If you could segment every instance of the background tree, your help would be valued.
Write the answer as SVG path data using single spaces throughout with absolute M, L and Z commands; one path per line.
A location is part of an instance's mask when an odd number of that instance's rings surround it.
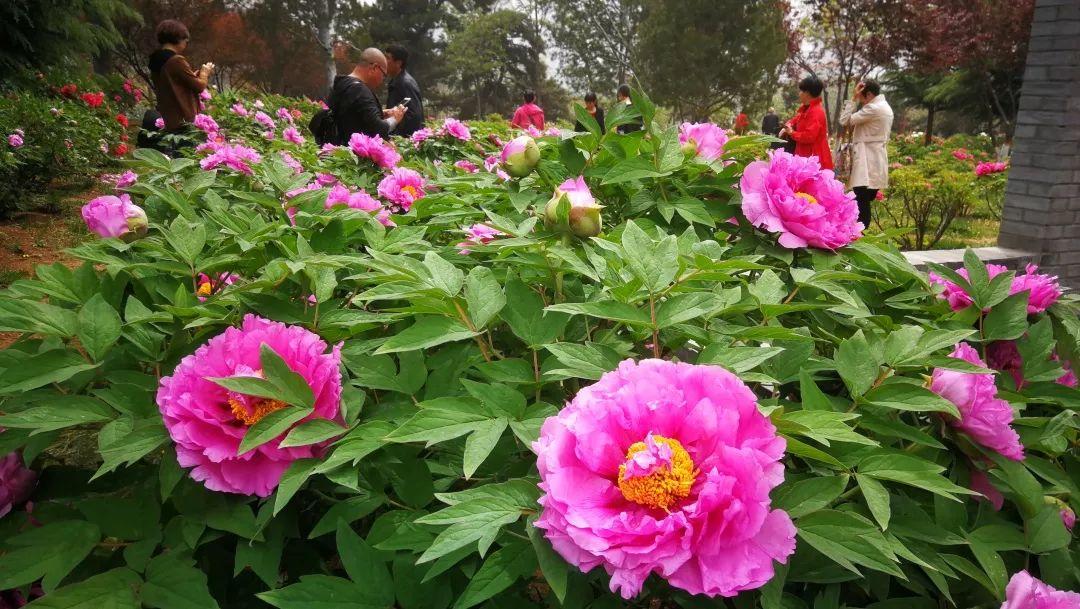
M 639 27 L 644 16 L 644 0 L 594 0 L 590 2 L 575 0 L 548 0 L 551 12 L 558 17 L 549 21 L 548 26 L 554 47 L 554 55 L 559 61 L 561 79 L 580 92 L 594 91 L 613 96 L 615 87 L 629 80 L 637 72 L 634 55 L 639 41 Z
M 116 22 L 123 19 L 138 19 L 138 14 L 121 0 L 53 0 L 46 2 L 39 0 L 4 0 L 0 5 L 0 77 L 7 77 L 20 69 L 30 67 L 41 68 L 74 61 L 111 50 L 121 43 L 122 37 Z
M 764 105 L 776 86 L 781 67 L 787 57 L 787 37 L 784 27 L 783 4 L 774 0 L 646 0 L 645 16 L 640 28 L 640 40 L 636 52 L 639 78 L 654 100 L 675 110 L 677 114 L 704 121 L 717 109 Z

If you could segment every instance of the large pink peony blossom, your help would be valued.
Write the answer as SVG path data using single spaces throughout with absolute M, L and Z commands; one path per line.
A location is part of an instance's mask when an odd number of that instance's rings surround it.
M 390 143 L 385 141 L 378 135 L 371 137 L 361 133 L 353 133 L 349 141 L 349 147 L 353 153 L 362 158 L 368 158 L 380 168 L 393 169 L 401 159 L 400 155 Z
M 214 134 L 219 131 L 219 127 L 215 120 L 211 116 L 200 113 L 201 114 L 196 114 L 193 120 L 193 125 L 197 128 L 209 134 Z
M 740 181 L 742 196 L 742 211 L 752 225 L 780 234 L 779 244 L 788 248 L 814 247 L 832 250 L 846 245 L 858 239 L 864 227 L 858 220 L 858 208 L 852 193 L 845 193 L 843 184 L 835 179 L 832 170 L 822 170 L 817 157 L 799 157 L 780 150 L 772 150 L 767 161 L 754 161 L 747 166 Z
M 219 146 L 211 154 L 200 161 L 200 167 L 205 170 L 214 169 L 223 165 L 235 171 L 249 175 L 254 174 L 250 164 L 261 162 L 261 156 L 254 149 L 238 144 L 224 144 Z
M 1023 377 L 1023 360 L 1015 341 L 1005 340 L 1001 341 L 994 341 L 986 346 L 986 356 L 988 367 L 1000 371 L 1010 373 L 1018 389 L 1022 388 L 1025 381 Z M 1077 387 L 1077 379 L 1070 366 L 1068 361 L 1064 361 L 1063 366 L 1065 373 L 1054 382 L 1069 387 Z M 1051 353 L 1050 359 L 1058 362 L 1059 358 L 1056 353 Z
M 408 212 L 414 202 L 424 197 L 426 184 L 422 176 L 417 172 L 408 168 L 398 167 L 380 181 L 377 191 L 380 196 L 390 202 L 392 206 L 403 211 Z
M 693 123 L 685 122 L 680 126 L 679 141 L 684 147 L 691 148 L 696 155 L 707 161 L 712 161 L 721 157 L 724 145 L 728 142 L 728 137 L 722 128 L 713 123 Z
M 391 227 L 396 225 L 390 218 L 389 210 L 385 209 L 381 202 L 371 196 L 363 189 L 353 192 L 341 184 L 337 184 L 330 189 L 325 204 L 326 209 L 331 209 L 336 206 L 343 206 L 364 211 L 375 215 L 377 220 L 385 226 Z
M 283 473 L 295 459 L 317 457 L 326 443 L 285 449 L 278 446 L 285 434 L 242 455 L 236 456 L 242 439 L 251 426 L 268 414 L 286 406 L 284 402 L 245 395 L 227 390 L 208 379 L 212 377 L 261 376 L 260 347 L 265 344 L 278 354 L 292 370 L 304 378 L 315 396 L 315 411 L 304 420 L 319 418 L 339 421 L 341 392 L 340 343 L 327 354 L 327 344 L 315 334 L 299 326 L 290 326 L 247 314 L 240 328 L 229 328 L 181 360 L 172 375 L 161 379 L 156 400 L 167 429 L 176 446 L 178 462 L 183 468 L 193 468 L 190 475 L 211 490 L 264 497 L 272 493 L 277 486 Z
M 102 237 L 120 237 L 129 233 L 142 233 L 147 229 L 148 223 L 145 211 L 137 205 L 131 202 L 130 196 L 126 194 L 118 196 L 103 196 L 93 199 L 81 208 L 81 214 L 89 230 L 96 233 Z
M 462 141 L 469 141 L 471 138 L 471 132 L 466 124 L 454 118 L 447 118 L 444 122 L 441 130 L 453 137 Z
M 26 501 L 34 489 L 38 474 L 24 466 L 22 456 L 17 452 L 12 452 L 0 458 L 0 518 L 6 515 L 17 505 Z
M 435 135 L 432 129 L 425 127 L 414 132 L 410 137 L 410 139 L 413 144 L 414 148 L 419 149 L 422 143 Z
M 282 131 L 282 138 L 286 141 L 296 145 L 303 145 L 306 139 L 301 135 L 299 131 L 295 126 L 291 124 Z
M 1041 313 L 1055 303 L 1062 293 L 1056 276 L 1040 274 L 1036 265 L 1028 264 L 1025 268 L 1025 273 L 1015 275 L 1009 291 L 1010 295 L 1029 290 L 1028 313 Z M 973 304 L 973 300 L 963 287 L 931 271 L 928 276 L 931 283 L 941 285 L 945 288 L 940 297 L 946 300 L 954 311 L 959 311 Z M 990 279 L 1008 270 L 1006 266 L 989 263 L 985 266 Z M 962 267 L 955 272 L 966 280 L 970 280 L 967 270 Z
M 774 576 L 773 560 L 784 562 L 795 550 L 795 528 L 786 512 L 770 509 L 769 492 L 784 480 L 784 442 L 768 419 L 759 412 L 753 392 L 734 375 L 719 367 L 654 360 L 626 361 L 578 394 L 558 415 L 547 419 L 533 448 L 538 456 L 543 510 L 536 523 L 564 559 L 586 572 L 600 565 L 611 575 L 610 588 L 628 599 L 638 594 L 649 574 L 656 573 L 673 585 L 694 594 L 729 596 L 762 586 Z
M 951 424 L 979 444 L 997 452 L 1010 459 L 1019 460 L 1024 459 L 1023 448 L 1017 433 L 1011 426 L 1015 414 L 1007 401 L 998 398 L 993 374 L 968 373 L 936 367 L 932 373 L 931 390 L 954 404 L 958 409 L 961 415 L 959 420 L 950 420 Z M 987 367 L 976 351 L 966 343 L 959 343 L 950 356 L 983 367 Z
M 267 129 L 272 131 L 275 127 L 275 123 L 273 119 L 263 111 L 257 111 L 254 116 L 254 120 L 259 123 L 263 125 Z
M 1075 609 L 1080 608 L 1080 593 L 1058 590 L 1031 576 L 1025 569 L 1013 575 L 1006 588 L 1006 601 L 1001 605 L 1001 609 Z

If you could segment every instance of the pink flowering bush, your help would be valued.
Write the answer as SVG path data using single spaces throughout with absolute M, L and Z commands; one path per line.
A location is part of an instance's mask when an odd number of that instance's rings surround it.
M 181 360 L 172 374 L 161 379 L 156 400 L 168 432 L 175 445 L 178 463 L 184 468 L 190 468 L 190 476 L 212 490 L 264 497 L 273 492 L 285 471 L 294 460 L 318 455 L 322 445 L 289 448 L 279 446 L 285 434 L 249 451 L 238 452 L 241 443 L 249 429 L 265 417 L 289 405 L 281 400 L 228 389 L 211 379 L 245 378 L 265 379 L 260 351 L 264 346 L 275 352 L 292 372 L 300 376 L 314 397 L 314 409 L 305 419 L 339 420 L 341 395 L 340 362 L 340 344 L 327 352 L 327 343 L 304 328 L 274 322 L 248 314 L 240 327 L 227 329 Z
M 82 217 L 88 229 L 102 237 L 108 238 L 145 233 L 148 225 L 147 215 L 143 209 L 132 202 L 128 193 L 118 196 L 103 196 L 93 199 L 81 208 Z
M 706 161 L 712 161 L 722 157 L 724 145 L 729 141 L 726 132 L 720 127 L 713 123 L 694 123 L 684 122 L 680 127 L 679 140 L 685 149 Z
M 833 250 L 848 245 L 860 237 L 864 228 L 858 221 L 858 210 L 853 194 L 845 192 L 844 185 L 835 179 L 831 170 L 822 170 L 816 158 L 795 156 L 783 151 L 770 151 L 768 161 L 754 161 L 747 166 L 740 181 L 743 213 L 752 225 L 780 235 L 779 244 L 787 248 L 813 247 Z
M 624 362 L 593 385 L 582 389 L 559 415 L 546 420 L 535 447 L 544 494 L 539 501 L 543 507 L 536 524 L 563 558 L 585 571 L 601 566 L 611 577 L 610 588 L 627 600 L 639 594 L 646 578 L 654 573 L 692 594 L 730 596 L 765 585 L 775 574 L 774 560 L 784 564 L 795 549 L 795 528 L 785 511 L 771 509 L 769 491 L 784 480 L 784 442 L 770 422 L 758 411 L 755 396 L 736 376 L 721 368 L 649 360 Z
M 395 168 L 401 159 L 400 155 L 390 143 L 385 141 L 378 135 L 371 137 L 358 133 L 353 133 L 349 141 L 349 147 L 356 156 L 371 160 L 378 168 L 391 169 Z
M 956 406 L 960 413 L 960 419 L 950 419 L 949 423 L 979 444 L 1010 459 L 1021 460 L 1025 457 L 1017 432 L 1011 427 L 1015 414 L 1007 401 L 998 398 L 993 374 L 969 373 L 941 368 L 934 368 L 930 389 Z M 965 343 L 960 343 L 949 356 L 985 368 L 986 364 L 972 347 Z

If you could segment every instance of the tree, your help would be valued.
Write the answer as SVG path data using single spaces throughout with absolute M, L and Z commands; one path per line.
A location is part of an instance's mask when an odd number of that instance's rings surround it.
M 783 26 L 784 6 L 774 0 L 647 0 L 645 17 L 640 27 L 640 42 L 636 52 L 639 78 L 655 101 L 673 108 L 681 115 L 703 120 L 720 108 L 764 104 L 774 88 L 782 65 L 787 57 L 787 36 Z
M 556 17 L 547 24 L 555 46 L 555 55 L 561 64 L 560 77 L 579 91 L 612 91 L 620 84 L 627 82 L 637 71 L 634 57 L 638 42 L 639 27 L 644 16 L 644 0 L 595 0 L 591 2 L 576 0 L 547 0 Z
M 544 67 L 540 60 L 544 44 L 529 24 L 526 16 L 518 11 L 500 10 L 491 13 L 475 16 L 460 30 L 452 34 L 446 53 L 451 84 L 457 88 L 460 114 L 469 117 L 480 117 L 492 112 L 508 114 L 518 98 L 521 90 L 534 87 L 545 80 Z
M 138 15 L 122 0 L 53 0 L 49 2 L 38 0 L 6 0 L 0 3 L 0 76 L 5 77 L 21 69 L 29 67 L 41 68 L 55 65 L 80 56 L 97 55 L 111 50 L 121 43 L 122 37 L 116 22 L 123 19 L 138 19 Z

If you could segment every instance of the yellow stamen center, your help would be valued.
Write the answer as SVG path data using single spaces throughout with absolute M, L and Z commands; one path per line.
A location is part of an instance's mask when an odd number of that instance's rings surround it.
M 211 282 L 205 282 L 200 284 L 196 293 L 200 296 L 210 296 L 212 289 Z
M 647 475 L 627 477 L 626 472 L 627 464 L 621 465 L 619 470 L 618 487 L 626 499 L 638 504 L 665 511 L 689 495 L 698 473 L 689 454 L 677 440 L 659 436 L 653 436 L 654 443 L 664 444 L 671 449 L 670 464 L 663 464 Z M 629 460 L 636 454 L 649 448 L 645 442 L 637 442 L 630 447 L 626 458 Z
M 236 420 L 247 426 L 253 425 L 266 416 L 271 413 L 286 407 L 284 402 L 277 400 L 271 400 L 263 399 L 256 401 L 253 409 L 250 409 L 238 400 L 234 398 L 231 398 L 227 401 Z
M 818 200 L 813 196 L 807 193 L 803 192 L 799 192 L 795 193 L 795 197 L 802 198 L 810 204 L 818 204 Z
M 414 198 L 418 195 L 416 188 L 410 185 L 405 186 L 401 187 L 401 191 L 407 193 Z

